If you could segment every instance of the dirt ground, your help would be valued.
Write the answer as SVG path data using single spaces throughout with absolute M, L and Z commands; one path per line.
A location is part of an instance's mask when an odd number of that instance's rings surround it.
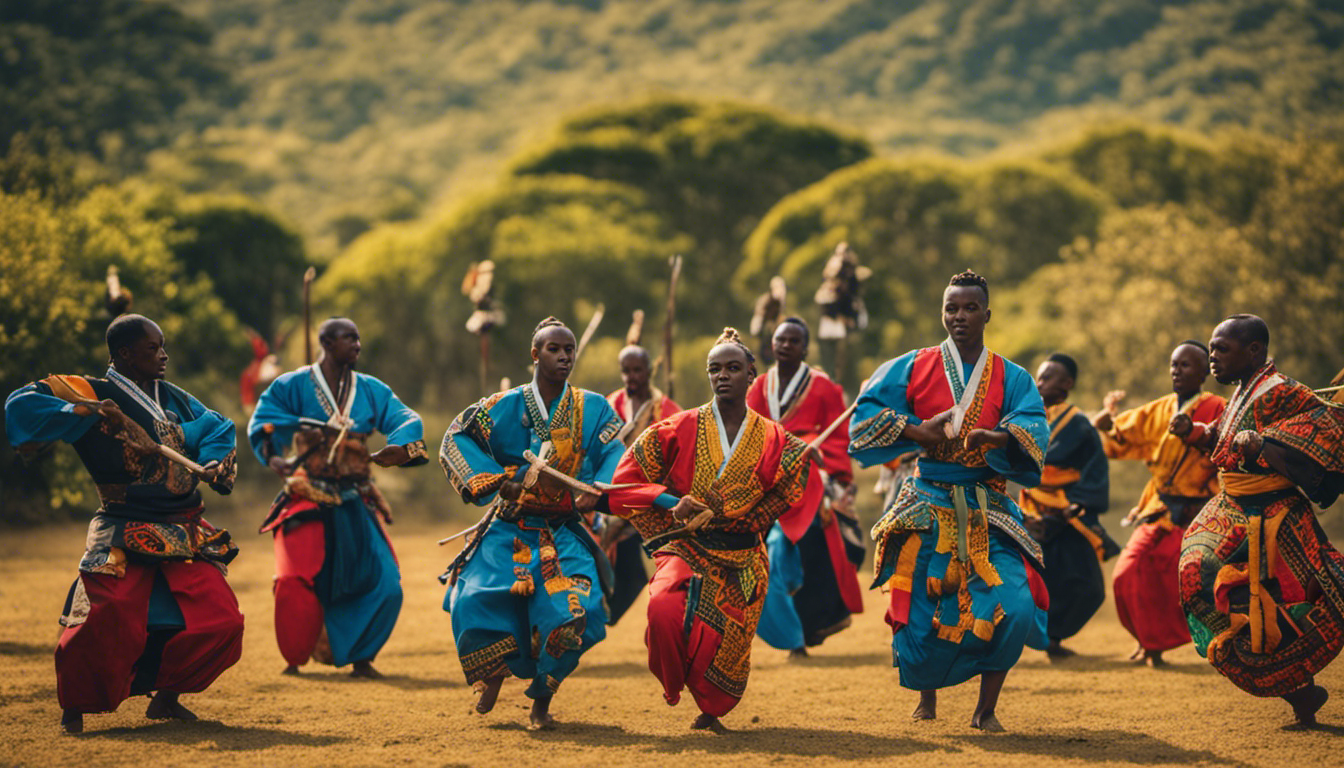
M 300 678 L 284 677 L 273 635 L 270 538 L 254 535 L 255 521 L 223 516 L 243 548 L 230 577 L 247 619 L 243 659 L 203 694 L 183 698 L 202 718 L 198 723 L 154 722 L 144 719 L 145 698 L 130 699 L 114 714 L 86 716 L 86 733 L 76 737 L 60 733 L 52 657 L 60 608 L 82 549 L 83 529 L 72 524 L 0 536 L 0 764 L 21 766 L 186 765 L 234 766 L 305 765 L 635 765 L 671 759 L 705 765 L 799 765 L 819 760 L 878 765 L 903 759 L 999 766 L 1214 764 L 1248 766 L 1344 764 L 1344 665 L 1337 664 L 1319 678 L 1337 697 L 1322 710 L 1323 729 L 1312 732 L 1281 731 L 1290 716 L 1286 703 L 1249 697 L 1220 677 L 1188 646 L 1170 654 L 1172 667 L 1154 671 L 1125 661 L 1132 645 L 1109 602 L 1073 643 L 1083 654 L 1065 663 L 1050 664 L 1042 653 L 1028 650 L 1008 680 L 998 713 L 1010 734 L 986 735 L 967 726 L 977 691 L 973 683 L 943 692 L 937 722 L 913 723 L 909 717 L 916 695 L 897 686 L 879 593 L 869 593 L 867 612 L 802 663 L 788 663 L 782 654 L 757 641 L 750 685 L 742 704 L 724 720 L 733 732 L 725 737 L 687 730 L 696 713 L 688 695 L 676 709 L 666 706 L 644 660 L 642 599 L 565 683 L 552 708 L 561 724 L 553 733 L 524 731 L 527 703 L 518 680 L 506 683 L 498 708 L 486 717 L 469 714 L 473 695 L 463 681 L 436 577 L 451 554 L 433 543 L 457 526 L 404 523 L 393 528 L 406 595 L 399 625 L 377 662 L 385 681 L 357 681 L 334 669 L 309 664 Z

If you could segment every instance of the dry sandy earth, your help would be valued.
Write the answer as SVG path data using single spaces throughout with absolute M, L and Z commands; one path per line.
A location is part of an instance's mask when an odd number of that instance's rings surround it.
M 944 692 L 937 722 L 912 723 L 913 693 L 900 689 L 889 659 L 889 634 L 881 619 L 882 597 L 870 592 L 867 612 L 802 664 L 787 664 L 783 654 L 757 642 L 750 686 L 743 702 L 725 721 L 736 732 L 722 737 L 687 730 L 695 712 L 689 700 L 669 709 L 645 666 L 641 601 L 563 686 L 553 708 L 561 724 L 553 733 L 525 732 L 526 704 L 519 681 L 507 682 L 497 710 L 486 717 L 469 715 L 472 693 L 463 683 L 436 577 L 448 555 L 433 542 L 452 526 L 413 525 L 394 529 L 407 597 L 399 625 L 378 661 L 386 681 L 354 681 L 330 667 L 307 666 L 303 678 L 283 677 L 272 631 L 270 539 L 250 534 L 256 523 L 223 517 L 244 548 L 230 575 L 247 620 L 243 659 L 207 692 L 183 700 L 203 718 L 199 723 L 151 722 L 142 717 L 146 698 L 130 699 L 115 714 L 86 716 L 86 733 L 76 738 L 59 732 L 52 657 L 59 611 L 82 547 L 83 531 L 72 524 L 25 533 L 0 533 L 0 765 L 111 765 L 635 765 L 670 760 L 707 765 L 797 765 L 824 760 L 876 765 L 900 762 L 1003 766 L 1208 764 L 1247 766 L 1344 764 L 1344 662 L 1327 671 L 1319 680 L 1338 697 L 1323 709 L 1324 730 L 1312 732 L 1281 732 L 1289 711 L 1281 701 L 1252 699 L 1221 678 L 1188 647 L 1171 654 L 1173 666 L 1162 672 L 1134 666 L 1124 659 L 1132 645 L 1109 602 L 1074 643 L 1085 654 L 1067 663 L 1049 664 L 1042 653 L 1029 650 L 1009 678 L 998 713 L 1010 734 L 984 734 L 967 727 L 976 692 L 974 683 Z

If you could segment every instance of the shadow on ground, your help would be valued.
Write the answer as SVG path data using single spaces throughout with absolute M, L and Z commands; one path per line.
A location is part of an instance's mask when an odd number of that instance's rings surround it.
M 962 737 L 963 742 L 992 753 L 1008 755 L 1032 755 L 1057 759 L 1074 759 L 1091 763 L 1124 763 L 1140 765 L 1194 764 L 1201 763 L 1225 766 L 1246 766 L 1241 761 L 1209 751 L 1185 749 L 1137 731 L 1076 729 L 1066 729 L 1053 734 L 973 734 Z
M 571 743 L 585 747 L 645 747 L 651 752 L 679 754 L 689 751 L 701 751 L 713 754 L 740 754 L 753 753 L 848 760 L 899 757 L 936 752 L 961 751 L 956 749 L 908 738 L 881 736 L 836 730 L 796 727 L 745 728 L 720 735 L 703 732 L 690 732 L 672 737 L 633 733 L 613 724 L 561 723 L 555 730 L 530 733 L 538 741 Z M 525 730 L 521 723 L 501 723 L 487 726 L 495 730 Z
M 78 737 L 83 740 L 102 738 L 109 738 L 121 741 L 144 741 L 180 745 L 212 742 L 216 749 L 232 751 L 265 749 L 280 746 L 327 746 L 347 741 L 346 737 L 310 734 L 276 729 L 246 726 L 234 726 L 215 721 L 181 722 L 171 721 L 139 726 L 87 731 Z

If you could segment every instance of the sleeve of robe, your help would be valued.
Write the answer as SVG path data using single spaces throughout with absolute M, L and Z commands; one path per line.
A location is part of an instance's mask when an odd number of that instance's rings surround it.
M 24 386 L 10 394 L 5 403 L 6 433 L 10 445 L 16 448 L 58 441 L 73 442 L 79 439 L 101 418 L 98 414 L 80 415 L 76 413 L 74 404 L 53 395 L 49 386 L 42 382 L 35 382 Z
M 423 422 L 418 413 L 404 404 L 391 389 L 388 385 L 373 377 L 364 377 L 364 382 L 372 394 L 378 431 L 385 435 L 387 444 L 405 447 L 410 455 L 410 460 L 399 466 L 406 467 L 420 466 L 428 462 L 423 437 Z

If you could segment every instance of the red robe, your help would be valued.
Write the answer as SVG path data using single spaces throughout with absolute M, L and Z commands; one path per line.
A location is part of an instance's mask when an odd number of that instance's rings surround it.
M 646 430 L 625 454 L 611 482 L 633 485 L 608 492 L 610 512 L 628 520 L 647 541 L 656 544 L 657 571 L 650 585 L 649 624 L 646 635 L 650 669 L 662 682 L 667 703 L 676 704 L 683 688 L 689 688 L 702 712 L 721 717 L 733 708 L 745 691 L 750 665 L 750 647 L 765 599 L 769 571 L 763 536 L 778 518 L 788 529 L 805 528 L 821 497 L 821 483 L 808 480 L 816 473 L 806 455 L 806 445 L 778 425 L 750 410 L 740 429 L 737 444 L 726 463 L 713 407 L 708 405 L 670 417 Z M 680 532 L 682 526 L 667 511 L 682 494 L 689 494 L 709 506 L 715 515 L 693 535 Z
M 843 389 L 818 368 L 809 368 L 810 375 L 788 402 L 781 402 L 778 423 L 790 433 L 809 443 L 827 429 L 845 410 Z M 850 613 L 861 613 L 863 609 L 862 593 L 855 568 L 847 556 L 839 524 L 833 517 L 823 529 L 830 560 L 842 600 Z M 849 436 L 848 424 L 842 422 L 821 445 L 826 473 L 837 482 L 848 485 L 853 479 L 852 463 L 848 452 Z M 770 393 L 772 375 L 756 377 L 747 395 L 748 407 L 767 417 L 771 418 Z M 804 375 L 802 366 L 794 376 Z M 789 537 L 796 544 L 798 538 Z

